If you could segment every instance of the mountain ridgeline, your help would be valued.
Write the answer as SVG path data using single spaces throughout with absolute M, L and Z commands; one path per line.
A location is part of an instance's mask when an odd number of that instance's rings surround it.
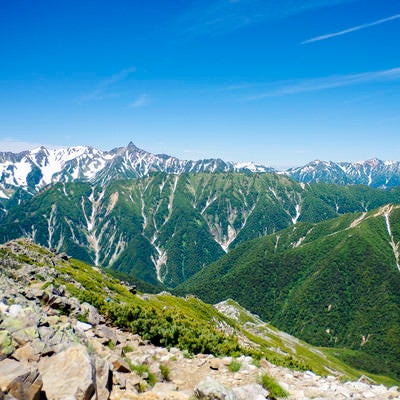
M 208 172 L 239 172 L 256 173 L 275 172 L 291 177 L 299 182 L 308 183 L 324 182 L 344 185 L 353 184 L 364 184 L 371 187 L 388 188 L 400 185 L 400 162 L 394 161 L 383 161 L 376 159 L 353 163 L 347 162 L 328 162 L 316 160 L 303 166 L 284 170 L 277 170 L 273 168 L 251 162 L 243 163 L 232 162 L 219 159 L 187 160 L 181 160 L 175 157 L 163 154 L 153 154 L 137 147 L 132 142 L 125 147 L 119 147 L 106 152 L 89 146 L 80 146 L 57 149 L 48 149 L 42 146 L 36 149 L 19 153 L 0 152 L 0 214 L 27 197 L 32 196 L 49 184 L 60 182 L 89 182 L 103 185 L 118 179 L 141 178 L 153 173 L 160 172 L 174 174 Z
M 228 254 L 189 279 L 177 289 L 178 293 L 193 293 L 208 302 L 216 302 L 230 297 L 282 330 L 317 345 L 351 349 L 336 354 L 362 369 L 400 377 L 400 253 L 400 206 L 388 205 L 372 211 L 346 215 L 316 224 L 301 223 L 280 232 L 240 244 Z
M 42 245 L 62 251 L 82 260 L 129 274 L 150 283 L 173 287 L 183 282 L 219 258 L 242 242 L 277 232 L 301 221 L 318 222 L 347 213 L 365 212 L 389 203 L 400 203 L 400 189 L 395 189 L 384 191 L 363 186 L 339 186 L 324 184 L 300 184 L 284 176 L 270 173 L 259 174 L 241 173 L 203 173 L 174 175 L 160 173 L 139 179 L 115 181 L 107 185 L 92 185 L 88 183 L 58 183 L 47 187 L 37 195 L 12 208 L 3 219 L 0 226 L 0 241 L 4 242 L 22 236 L 29 236 Z
M 221 160 L 182 161 L 165 155 L 154 155 L 130 145 L 107 152 L 84 147 L 49 151 L 44 148 L 18 154 L 0 152 L 0 242 L 4 243 L 22 236 L 29 237 L 39 244 L 109 270 L 122 279 L 130 280 L 153 291 L 169 289 L 179 294 L 194 294 L 211 304 L 230 297 L 279 328 L 316 345 L 331 347 L 334 355 L 361 369 L 399 379 L 400 375 L 400 207 L 400 163 L 372 160 L 362 163 L 329 163 L 316 161 L 305 166 L 277 173 L 260 165 L 227 163 Z

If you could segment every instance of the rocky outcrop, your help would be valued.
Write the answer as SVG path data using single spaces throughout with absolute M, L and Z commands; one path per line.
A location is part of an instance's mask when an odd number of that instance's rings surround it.
M 396 387 L 389 389 L 365 380 L 343 383 L 335 376 L 321 377 L 309 372 L 298 372 L 273 365 L 264 360 L 256 367 L 253 358 L 242 356 L 235 360 L 241 366 L 237 372 L 232 372 L 229 367 L 233 360 L 231 357 L 219 358 L 201 354 L 191 357 L 178 349 L 157 347 L 148 343 L 138 336 L 106 324 L 104 319 L 92 305 L 80 302 L 68 293 L 65 287 L 56 285 L 53 277 L 61 275 L 54 267 L 59 259 L 57 255 L 49 259 L 48 255 L 30 254 L 28 247 L 17 243 L 9 243 L 10 247 L 21 255 L 26 254 L 38 261 L 35 265 L 21 263 L 0 256 L 0 399 L 37 400 L 43 399 L 52 400 L 80 399 L 85 400 L 187 400 L 191 399 L 222 400 L 261 400 L 270 398 L 268 392 L 256 383 L 262 374 L 272 375 L 288 393 L 291 400 L 322 399 L 400 399 L 400 394 Z M 63 279 L 79 288 L 79 283 L 73 281 L 71 277 L 65 275 Z M 78 321 L 78 317 L 86 322 Z
M 74 398 L 78 400 L 87 400 L 91 399 L 95 392 L 95 367 L 86 347 L 82 345 L 74 345 L 61 352 L 50 357 L 42 357 L 38 365 L 38 368 L 43 380 L 43 390 L 46 394 L 46 398 L 51 398 L 55 400 L 61 400 L 67 398 Z
M 194 391 L 197 398 L 201 400 L 238 400 L 237 396 L 235 395 L 233 391 L 228 389 L 218 381 L 208 375 L 206 378 L 197 385 Z

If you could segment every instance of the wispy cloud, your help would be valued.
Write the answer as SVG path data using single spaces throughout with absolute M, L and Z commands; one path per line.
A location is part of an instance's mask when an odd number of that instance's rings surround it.
M 121 81 L 126 79 L 130 75 L 136 71 L 136 67 L 129 67 L 118 72 L 114 74 L 108 78 L 103 80 L 98 83 L 94 90 L 84 94 L 79 97 L 78 101 L 79 103 L 95 100 L 101 100 L 105 98 L 116 97 L 119 95 L 115 93 L 109 93 L 108 90 L 114 85 Z
M 339 75 L 320 78 L 302 80 L 298 81 L 282 82 L 275 84 L 274 87 L 259 94 L 246 97 L 247 100 L 257 100 L 267 98 L 299 94 L 309 92 L 313 92 L 355 85 L 359 84 L 384 82 L 400 80 L 400 68 L 394 68 L 385 70 L 355 74 Z
M 149 96 L 146 94 L 140 94 L 135 100 L 135 101 L 130 104 L 130 108 L 138 108 L 143 107 L 149 104 Z
M 329 39 L 334 37 L 341 36 L 347 34 L 364 29 L 378 25 L 395 20 L 400 18 L 400 14 L 396 14 L 389 17 L 377 20 L 376 21 L 356 26 L 340 31 L 336 32 L 315 37 L 301 42 L 302 45 L 315 42 Z
M 353 0 L 311 0 L 307 1 L 301 0 L 215 0 L 210 1 L 200 0 L 198 5 L 189 9 L 185 14 L 181 16 L 178 22 L 179 26 L 187 33 L 195 34 L 199 35 L 204 34 L 223 34 L 247 26 L 269 20 L 275 20 L 298 14 L 305 11 L 355 1 Z

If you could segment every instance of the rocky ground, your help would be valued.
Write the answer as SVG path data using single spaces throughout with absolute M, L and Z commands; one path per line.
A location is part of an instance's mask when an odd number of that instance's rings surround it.
M 192 357 L 176 348 L 168 349 L 154 346 L 144 341 L 140 337 L 108 325 L 102 316 L 89 303 L 82 304 L 62 287 L 55 287 L 50 283 L 52 275 L 60 273 L 50 266 L 15 265 L 11 259 L 1 259 L 0 264 L 0 399 L 54 400 L 89 399 L 106 399 L 191 400 L 195 399 L 224 400 L 261 400 L 270 398 L 268 393 L 257 383 L 261 375 L 267 374 L 275 378 L 289 394 L 288 399 L 400 399 L 400 394 L 396 387 L 388 388 L 362 380 L 355 382 L 341 382 L 333 376 L 321 377 L 309 372 L 298 372 L 273 365 L 264 360 L 256 364 L 250 357 L 230 358 L 216 358 L 210 355 L 197 355 Z M 39 273 L 44 281 L 38 283 L 36 278 Z M 237 366 L 234 373 L 231 361 Z

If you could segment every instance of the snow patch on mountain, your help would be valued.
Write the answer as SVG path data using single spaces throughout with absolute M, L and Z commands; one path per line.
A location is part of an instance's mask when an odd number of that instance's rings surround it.
M 362 184 L 377 188 L 385 189 L 400 185 L 400 162 L 394 161 L 383 161 L 375 158 L 369 160 L 352 163 L 348 162 L 328 162 L 317 160 L 311 162 L 304 166 L 293 168 L 281 172 L 284 174 L 291 177 L 299 182 L 310 183 L 322 182 L 345 185 L 350 184 Z
M 226 162 L 220 159 L 210 159 L 194 161 L 182 160 L 163 154 L 153 154 L 138 148 L 133 143 L 129 143 L 127 147 L 116 148 L 110 151 L 103 151 L 87 146 L 79 146 L 55 149 L 48 149 L 42 146 L 30 151 L 26 151 L 16 154 L 8 152 L 0 152 L 0 199 L 11 198 L 14 192 L 20 188 L 31 194 L 36 193 L 49 184 L 59 182 L 84 181 L 104 185 L 116 179 L 138 178 L 146 176 L 154 172 L 162 172 L 173 174 L 208 172 L 212 173 L 223 172 L 243 172 L 254 173 L 277 172 L 292 178 L 302 183 L 324 182 L 338 184 L 362 184 L 379 188 L 388 188 L 400 185 L 400 162 L 394 161 L 382 161 L 376 158 L 361 162 L 352 163 L 315 160 L 304 166 L 281 171 L 251 162 Z M 297 212 L 290 217 L 297 221 Z

